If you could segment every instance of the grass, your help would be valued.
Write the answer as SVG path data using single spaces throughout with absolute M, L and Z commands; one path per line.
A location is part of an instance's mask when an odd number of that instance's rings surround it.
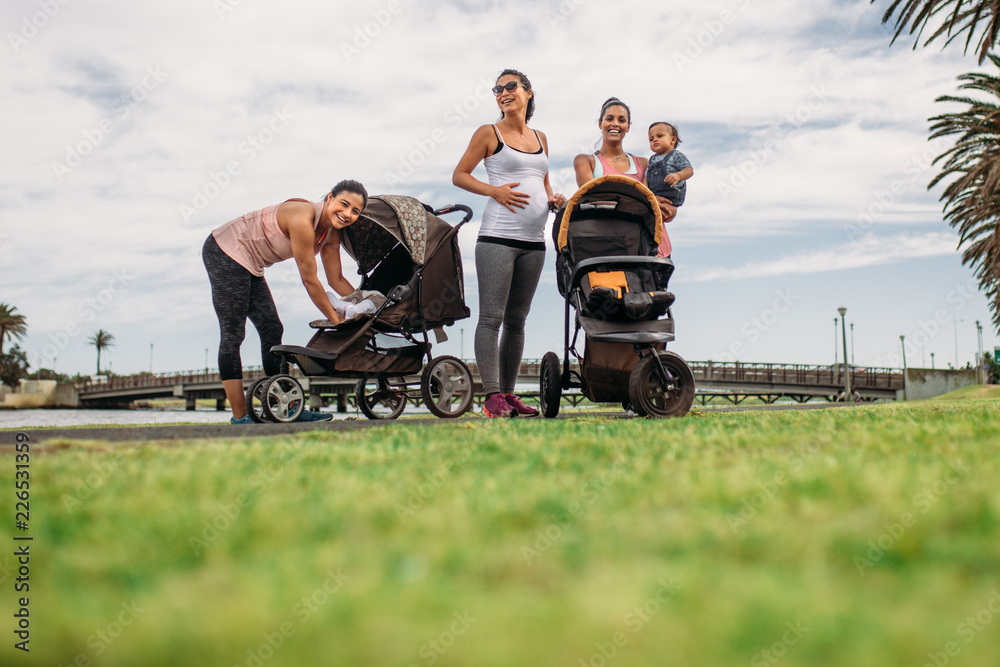
M 1000 399 L 1000 386 L 994 385 L 975 385 L 962 388 L 928 400 L 943 401 L 963 400 L 972 399 Z
M 659 665 L 755 665 L 866 666 L 949 664 L 992 664 L 1000 649 L 1000 585 L 999 402 L 966 400 L 821 410 L 695 414 L 679 421 L 617 420 L 586 416 L 559 421 L 465 420 L 337 433 L 322 431 L 267 439 L 131 445 L 68 441 L 32 453 L 31 661 L 12 648 L 14 600 L 10 563 L 0 555 L 2 664 L 68 665 L 83 658 L 97 665 Z M 12 489 L 13 456 L 4 454 L 4 488 Z M 0 523 L 0 541 L 12 545 L 12 516 Z M 3 505 L 13 515 L 10 489 Z

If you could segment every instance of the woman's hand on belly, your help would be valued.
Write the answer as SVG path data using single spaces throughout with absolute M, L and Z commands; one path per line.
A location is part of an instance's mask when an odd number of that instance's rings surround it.
M 520 208 L 524 208 L 528 205 L 530 197 L 529 193 L 520 192 L 513 189 L 515 187 L 520 185 L 520 181 L 506 184 L 500 186 L 496 186 L 491 194 L 492 198 L 512 212 L 517 212 L 514 207 Z

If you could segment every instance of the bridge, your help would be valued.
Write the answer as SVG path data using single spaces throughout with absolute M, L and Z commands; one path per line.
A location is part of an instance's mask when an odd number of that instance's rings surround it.
M 704 405 L 715 402 L 738 404 L 752 396 L 769 404 L 783 398 L 802 403 L 812 400 L 836 401 L 844 389 L 843 366 L 704 361 L 688 362 L 693 372 L 697 389 L 696 401 Z M 185 400 L 186 408 L 193 411 L 198 399 L 215 399 L 217 411 L 227 409 L 221 378 L 217 372 L 190 371 L 178 373 L 142 374 L 114 377 L 102 381 L 77 384 L 80 407 L 131 407 L 137 402 L 168 398 Z M 305 377 L 294 367 L 292 375 L 297 377 L 310 398 L 310 405 L 313 409 L 335 402 L 339 412 L 347 411 L 349 404 L 353 405 L 356 379 L 332 377 Z M 902 369 L 852 367 L 851 386 L 858 391 L 862 400 L 895 399 L 904 386 Z M 538 386 L 541 360 L 529 359 L 522 362 L 519 373 L 519 384 Z M 260 366 L 243 370 L 245 387 L 265 375 Z M 478 402 L 482 400 L 480 379 L 476 362 L 465 360 L 472 373 Z M 574 405 L 584 400 L 581 394 L 571 392 L 562 394 L 564 400 Z M 528 391 L 527 397 L 537 397 L 537 391 Z M 578 369 L 575 360 L 570 368 Z M 419 375 L 409 379 L 419 380 Z

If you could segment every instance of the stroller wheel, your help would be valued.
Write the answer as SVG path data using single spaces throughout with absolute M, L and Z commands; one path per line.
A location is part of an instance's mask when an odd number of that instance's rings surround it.
M 271 421 L 279 423 L 288 423 L 296 421 L 301 415 L 305 407 L 305 396 L 301 385 L 291 376 L 282 374 L 269 378 L 263 386 L 262 395 L 262 413 Z
M 439 417 L 446 418 L 456 418 L 468 411 L 473 403 L 473 385 L 471 373 L 465 363 L 453 356 L 441 356 L 432 360 L 423 371 L 421 382 L 421 391 L 423 399 L 430 412 Z
M 387 378 L 374 375 L 359 379 L 356 388 L 356 402 L 361 411 L 370 420 L 387 419 L 397 419 L 406 407 L 407 399 L 405 392 L 393 389 L 389 384 Z
M 637 413 L 653 417 L 682 417 L 689 411 L 694 399 L 695 387 L 693 373 L 683 359 L 675 353 L 667 351 L 657 354 L 667 377 L 663 379 L 655 357 L 651 354 L 646 355 L 637 363 L 630 376 L 629 383 L 629 393 L 630 399 Z
M 548 352 L 542 357 L 540 372 L 540 405 L 543 416 L 547 418 L 553 418 L 557 416 L 560 407 L 561 389 L 561 372 L 559 356 L 553 352 Z
M 266 423 L 268 420 L 263 411 L 263 388 L 268 378 L 264 377 L 253 382 L 248 388 L 245 395 L 246 405 L 247 411 L 250 416 L 252 421 L 256 423 Z

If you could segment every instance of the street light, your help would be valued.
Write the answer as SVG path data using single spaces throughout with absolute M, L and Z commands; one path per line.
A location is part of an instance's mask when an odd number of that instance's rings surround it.
M 850 400 L 851 393 L 850 384 L 850 370 L 848 366 L 846 327 L 845 317 L 847 309 L 842 306 L 836 311 L 840 314 L 841 320 L 841 326 L 843 342 L 844 364 L 844 371 L 845 377 L 844 381 L 845 387 L 845 402 Z
M 153 370 L 153 352 L 154 344 L 150 342 L 150 354 L 149 369 L 149 373 L 152 374 Z
M 834 366 L 835 370 L 839 362 L 838 341 L 837 342 L 838 334 L 838 321 L 836 317 L 833 318 L 834 326 L 834 330 L 835 334 L 834 339 L 835 359 Z
M 903 370 L 903 400 L 906 401 L 907 399 L 906 385 L 907 375 L 907 369 L 905 353 L 905 338 L 904 334 L 899 336 L 901 343 L 902 350 Z
M 978 351 L 979 355 L 977 359 L 977 382 L 985 385 L 985 377 L 984 354 L 982 336 L 982 327 L 979 320 L 975 320 L 975 324 L 977 329 Z M 982 379 L 980 379 L 980 369 L 982 369 Z
M 855 352 L 853 331 L 854 329 L 854 325 L 853 321 L 850 325 L 851 335 L 851 365 L 853 366 L 855 363 Z
M 957 324 L 964 321 L 964 319 L 957 319 L 957 317 L 954 321 L 955 341 L 955 359 L 954 368 L 959 369 L 958 350 Z
M 935 353 L 933 352 L 930 353 L 931 359 L 931 365 L 933 371 L 935 368 L 934 359 Z

